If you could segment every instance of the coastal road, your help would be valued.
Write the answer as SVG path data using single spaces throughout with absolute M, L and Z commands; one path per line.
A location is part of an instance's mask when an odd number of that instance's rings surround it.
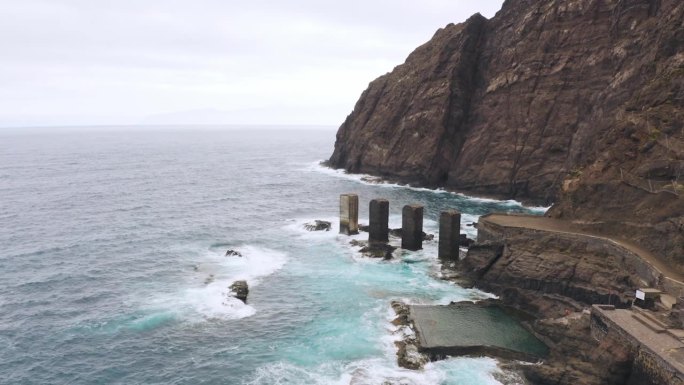
M 548 217 L 538 216 L 520 215 L 490 214 L 480 219 L 505 227 L 514 227 L 561 233 L 571 234 L 597 238 L 612 242 L 621 246 L 633 252 L 660 271 L 664 276 L 680 282 L 684 282 L 684 275 L 670 268 L 668 264 L 660 257 L 650 252 L 635 244 L 625 240 L 601 235 L 583 230 L 571 222 Z

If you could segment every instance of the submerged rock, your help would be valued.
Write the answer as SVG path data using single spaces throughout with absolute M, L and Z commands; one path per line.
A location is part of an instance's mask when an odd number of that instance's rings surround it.
M 429 358 L 425 355 L 420 352 L 416 344 L 405 341 L 400 341 L 395 343 L 398 348 L 397 357 L 399 366 L 408 369 L 417 370 L 422 369 L 425 364 L 429 362 Z
M 399 228 L 395 229 L 390 229 L 389 234 L 391 236 L 398 237 L 396 238 L 401 238 L 403 233 L 403 229 L 402 228 Z M 427 234 L 429 233 L 422 232 L 423 241 L 429 241 L 434 240 L 434 234 Z
M 401 340 L 394 342 L 397 349 L 397 362 L 399 366 L 408 369 L 417 370 L 422 369 L 427 362 L 429 362 L 429 357 L 419 351 L 416 335 L 411 328 L 410 315 L 409 309 L 407 305 L 398 301 L 392 301 L 391 306 L 397 316 L 391 323 L 398 327 L 396 333 L 401 333 Z
M 397 248 L 386 243 L 380 242 L 371 242 L 356 240 L 350 241 L 350 245 L 357 247 L 361 247 L 360 251 L 364 256 L 372 258 L 380 258 L 388 260 L 393 258 L 393 253 Z
M 467 238 L 466 234 L 460 234 L 459 237 L 459 244 L 460 246 L 469 247 L 475 242 L 474 240 Z
M 213 282 L 214 280 L 215 279 L 213 274 L 210 275 L 205 279 L 204 284 L 207 285 Z
M 225 256 L 231 256 L 242 257 L 242 254 L 240 252 L 230 249 L 226 251 Z
M 331 227 L 331 222 L 319 220 L 315 220 L 314 223 L 308 223 L 304 225 L 305 229 L 309 231 L 330 231 Z
M 363 176 L 361 179 L 361 181 L 372 184 L 380 184 L 384 183 L 384 181 L 381 177 L 377 177 L 368 175 L 367 176 Z
M 350 241 L 350 245 L 357 247 L 365 247 L 367 243 L 366 241 L 362 241 L 353 239 L 353 240 Z
M 392 259 L 394 250 L 397 248 L 386 243 L 376 242 L 371 242 L 359 251 L 367 257 L 378 258 L 382 258 L 386 260 Z
M 244 280 L 235 281 L 235 282 L 229 286 L 230 291 L 229 295 L 230 295 L 246 303 L 247 298 L 249 291 L 247 282 Z

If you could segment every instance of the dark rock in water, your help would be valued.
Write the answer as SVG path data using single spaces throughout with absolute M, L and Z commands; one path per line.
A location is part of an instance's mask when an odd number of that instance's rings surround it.
M 380 242 L 371 242 L 355 240 L 350 241 L 350 245 L 357 247 L 361 247 L 360 251 L 364 256 L 372 258 L 382 258 L 386 260 L 393 258 L 393 253 L 397 248 L 386 243 Z
M 225 256 L 231 256 L 242 257 L 242 254 L 240 252 L 230 249 L 226 251 Z
M 459 243 L 460 246 L 469 247 L 475 242 L 474 240 L 467 238 L 466 234 L 460 234 Z
M 408 326 L 410 322 L 409 317 L 410 314 L 408 306 L 402 302 L 394 300 L 395 301 L 391 301 L 391 306 L 397 316 L 392 322 L 393 325 L 398 326 Z
M 394 342 L 397 349 L 397 362 L 400 367 L 415 370 L 422 369 L 425 364 L 429 361 L 428 357 L 420 352 L 418 348 L 419 344 L 414 333 L 403 333 L 401 340 Z M 391 305 L 397 316 L 391 323 L 398 327 L 399 332 L 406 329 L 410 330 L 411 323 L 410 318 L 410 312 L 407 305 L 398 301 L 392 301 Z
M 249 291 L 247 282 L 244 280 L 235 281 L 235 282 L 229 286 L 230 291 L 230 295 L 246 303 L 247 298 Z
M 319 220 L 315 220 L 315 222 L 313 223 L 308 223 L 304 225 L 305 229 L 309 231 L 330 231 L 331 227 L 331 222 Z
M 396 228 L 398 229 L 390 229 L 389 234 L 391 236 L 398 237 L 396 238 L 401 238 L 404 231 L 400 228 Z M 423 241 L 429 241 L 434 240 L 434 234 L 428 234 L 422 231 Z
M 370 226 L 368 225 L 359 225 L 359 230 L 365 232 L 369 232 Z
M 367 243 L 368 242 L 357 240 L 356 241 L 355 239 L 350 241 L 350 245 L 357 247 L 365 247 Z
M 382 258 L 386 260 L 393 258 L 393 252 L 397 248 L 386 243 L 378 242 L 371 242 L 359 251 L 367 257 L 378 258 Z
M 383 183 L 383 179 L 379 177 L 369 176 L 363 176 L 361 179 L 361 181 L 368 183 L 375 184 L 381 184 Z

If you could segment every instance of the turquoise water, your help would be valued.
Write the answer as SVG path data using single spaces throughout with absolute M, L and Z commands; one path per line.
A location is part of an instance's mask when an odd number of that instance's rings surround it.
M 402 252 L 390 262 L 362 258 L 338 231 L 307 233 L 302 224 L 315 219 L 336 220 L 339 193 L 356 192 L 361 196 L 361 222 L 366 222 L 368 200 L 376 196 L 391 199 L 391 226 L 400 227 L 400 209 L 405 203 L 421 202 L 426 205 L 426 231 L 435 233 L 437 213 L 449 207 L 464 211 L 463 230 L 474 236 L 474 229 L 465 224 L 490 211 L 528 211 L 516 203 L 474 199 L 449 193 L 363 182 L 359 178 L 319 167 L 318 163 L 332 152 L 334 131 L 266 131 L 245 129 L 234 131 L 168 130 L 15 132 L 0 132 L 0 374 L 0 384 L 380 384 L 384 381 L 406 384 L 495 384 L 496 361 L 491 359 L 457 358 L 428 365 L 424 371 L 412 372 L 397 367 L 393 342 L 401 336 L 391 324 L 390 300 L 401 299 L 411 303 L 438 303 L 487 297 L 486 293 L 464 289 L 440 279 L 435 242 L 428 242 L 421 252 Z M 226 295 L 227 288 L 235 279 L 246 279 L 250 285 L 248 305 Z M 227 248 L 239 250 L 244 258 L 223 257 Z

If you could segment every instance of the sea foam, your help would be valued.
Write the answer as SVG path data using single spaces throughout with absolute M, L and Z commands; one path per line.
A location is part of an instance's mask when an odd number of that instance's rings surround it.
M 287 255 L 279 251 L 252 245 L 244 245 L 232 248 L 243 256 L 225 256 L 226 250 L 215 248 L 207 251 L 199 264 L 195 265 L 193 276 L 187 287 L 175 296 L 163 298 L 156 301 L 156 306 L 181 310 L 185 317 L 199 321 L 207 319 L 237 319 L 251 316 L 257 312 L 257 308 L 250 303 L 246 304 L 231 295 L 229 287 L 234 281 L 245 280 L 251 289 L 259 285 L 265 277 L 270 275 L 282 268 L 287 261 Z
M 367 174 L 359 174 L 349 173 L 343 169 L 333 169 L 324 165 L 322 160 L 307 164 L 302 170 L 312 172 L 316 172 L 365 184 L 382 187 L 397 188 L 404 188 L 416 191 L 431 192 L 437 194 L 453 194 L 474 202 L 485 203 L 494 203 L 505 206 L 523 208 L 536 213 L 543 214 L 552 206 L 545 207 L 541 206 L 526 206 L 522 203 L 516 200 L 499 200 L 488 198 L 475 197 L 460 193 L 448 191 L 442 188 L 432 189 L 421 187 L 416 187 L 387 181 L 379 177 Z

